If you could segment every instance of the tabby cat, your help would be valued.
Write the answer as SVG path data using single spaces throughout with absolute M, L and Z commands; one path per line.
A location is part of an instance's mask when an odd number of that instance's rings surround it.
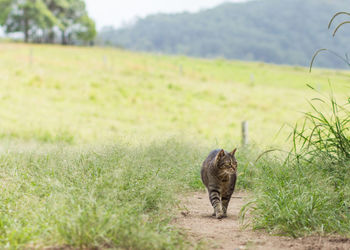
M 213 217 L 215 215 L 217 219 L 221 219 L 227 216 L 227 208 L 231 198 L 231 196 L 234 191 L 235 186 L 237 177 L 237 161 L 235 157 L 236 149 L 234 149 L 230 154 L 222 149 L 220 150 L 215 150 L 211 152 L 202 165 L 201 174 L 202 181 L 208 190 L 209 196 L 210 201 L 214 209 Z

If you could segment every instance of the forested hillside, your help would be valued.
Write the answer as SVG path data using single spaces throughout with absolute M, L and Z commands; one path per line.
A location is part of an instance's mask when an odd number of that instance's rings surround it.
M 176 54 L 183 54 L 199 57 L 223 57 L 231 59 L 254 60 L 282 64 L 308 65 L 313 54 L 317 49 L 324 48 L 332 49 L 343 56 L 349 50 L 350 26 L 344 26 L 333 39 L 331 32 L 327 30 L 329 19 L 338 11 L 350 11 L 349 2 L 344 0 L 259 0 L 242 3 L 225 3 L 215 8 L 194 13 L 166 14 L 153 15 L 139 20 L 134 24 L 120 29 L 106 28 L 100 32 L 99 39 L 103 43 L 134 50 L 149 51 Z M 316 65 L 324 67 L 341 67 L 345 64 L 337 57 L 324 54 L 317 58 Z M 335 25 L 343 20 L 340 18 L 336 20 Z

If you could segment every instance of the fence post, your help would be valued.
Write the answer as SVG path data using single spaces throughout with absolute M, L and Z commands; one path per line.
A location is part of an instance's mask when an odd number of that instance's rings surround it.
M 29 60 L 29 65 L 32 66 L 33 64 L 33 50 L 34 49 L 30 48 L 28 62 Z
M 107 68 L 108 66 L 108 60 L 106 55 L 104 55 L 103 58 L 104 67 Z
M 254 86 L 255 82 L 255 79 L 254 74 L 251 74 L 250 77 L 250 82 L 251 86 Z
M 180 63 L 179 68 L 179 75 L 182 76 L 183 76 L 183 67 Z
M 248 145 L 249 141 L 248 134 L 248 121 L 243 121 L 242 124 L 242 145 L 243 147 Z

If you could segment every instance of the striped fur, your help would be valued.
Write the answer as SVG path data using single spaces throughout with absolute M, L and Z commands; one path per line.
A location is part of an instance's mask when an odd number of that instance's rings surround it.
M 237 162 L 235 156 L 236 149 L 229 153 L 223 150 L 215 150 L 211 152 L 202 165 L 201 174 L 202 181 L 208 190 L 209 196 L 210 201 L 214 209 L 213 217 L 214 216 L 219 219 L 227 217 L 227 208 L 229 204 L 231 197 L 235 187 L 237 176 Z

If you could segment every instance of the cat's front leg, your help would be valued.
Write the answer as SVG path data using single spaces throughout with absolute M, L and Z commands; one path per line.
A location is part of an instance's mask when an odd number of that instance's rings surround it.
M 213 217 L 217 217 L 219 219 L 226 217 L 225 212 L 225 210 L 223 206 L 222 207 L 222 212 L 219 211 L 221 211 L 220 208 L 216 207 L 214 207 L 214 212 L 212 214 Z
M 229 189 L 224 191 L 221 199 L 223 208 L 224 217 L 227 217 L 227 212 L 228 206 L 233 192 L 234 191 Z
M 214 209 L 214 213 L 217 219 L 220 219 L 224 217 L 224 213 L 222 204 L 220 196 L 220 192 L 218 188 L 212 187 L 214 188 L 209 188 L 209 195 L 210 201 Z
M 226 195 L 222 197 L 222 201 L 223 209 L 224 217 L 227 217 L 227 212 L 229 201 L 230 203 L 231 194 L 227 194 L 229 195 Z
M 225 217 L 226 217 L 224 211 L 223 212 L 223 207 L 221 203 L 219 203 L 215 210 L 216 216 L 217 219 L 221 219 Z
M 226 216 L 227 218 L 227 212 L 228 206 L 230 202 L 231 197 L 234 191 L 236 182 L 236 174 L 232 176 L 231 176 L 229 185 L 227 190 L 223 192 L 222 201 L 223 209 L 225 218 Z

